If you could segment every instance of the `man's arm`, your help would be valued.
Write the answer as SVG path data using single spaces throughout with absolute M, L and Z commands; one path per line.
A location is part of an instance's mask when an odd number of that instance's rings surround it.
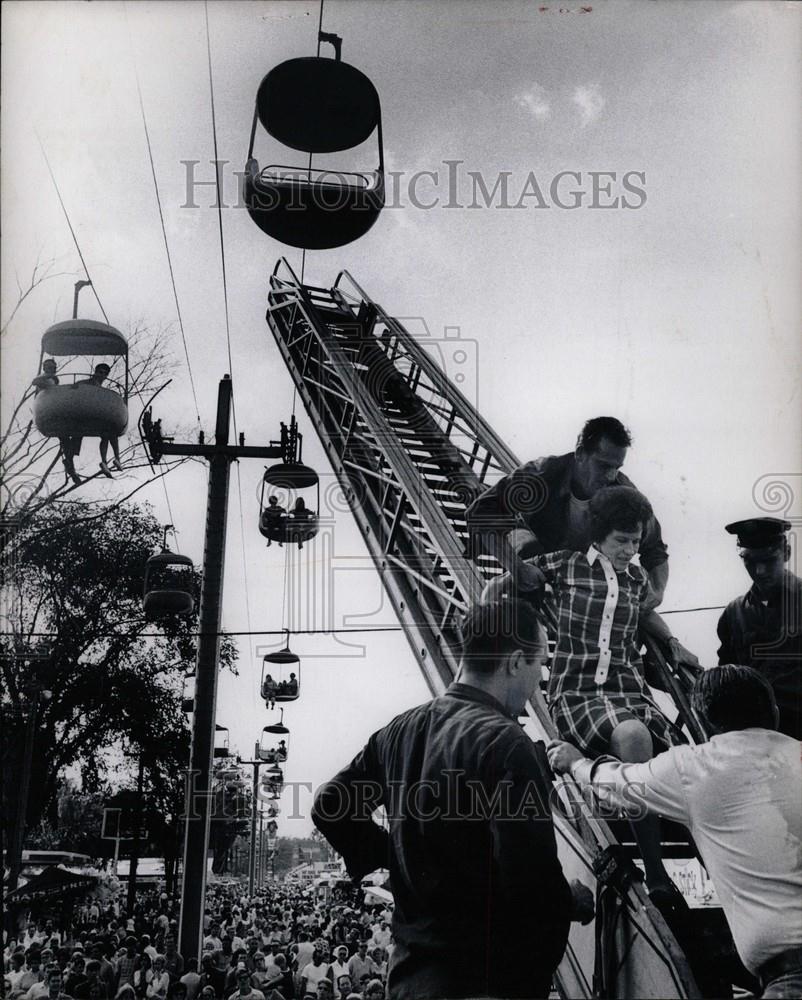
M 648 574 L 651 592 L 646 603 L 646 609 L 650 610 L 659 606 L 663 600 L 669 577 L 668 550 L 662 538 L 661 527 L 657 518 L 653 516 L 646 529 L 640 547 L 640 557 L 641 565 Z
M 678 766 L 682 754 L 692 751 L 686 746 L 675 747 L 644 763 L 623 763 L 612 758 L 600 758 L 595 761 L 588 760 L 572 745 L 562 741 L 554 741 L 548 745 L 548 759 L 553 771 L 559 774 L 571 774 L 580 786 L 592 788 L 602 802 L 617 806 L 631 816 L 642 816 L 644 812 L 656 814 L 689 826 L 690 821 L 687 803 Z
M 521 589 L 531 589 L 537 585 L 536 581 L 528 586 L 531 574 L 508 539 L 508 534 L 518 525 L 517 516 L 531 514 L 542 507 L 547 491 L 537 462 L 529 462 L 497 482 L 471 504 L 465 515 L 472 540 L 477 548 L 494 556 L 497 560 L 512 576 Z
M 372 820 L 372 813 L 384 801 L 376 757 L 376 734 L 354 760 L 318 791 L 312 809 L 312 822 L 345 861 L 348 872 L 355 881 L 371 872 L 388 866 L 390 843 L 388 833 Z
M 662 603 L 667 585 L 669 576 L 669 564 L 667 558 L 665 561 L 657 564 L 647 571 L 649 577 L 650 593 L 645 606 L 652 611 Z
M 732 629 L 732 623 L 730 619 L 729 606 L 721 615 L 717 624 L 717 633 L 720 643 L 719 648 L 717 652 L 719 665 L 738 662 L 738 658 L 735 650 L 734 639 Z
M 494 848 L 494 860 L 498 868 L 503 905 L 522 919 L 542 927 L 542 912 L 547 911 L 556 949 L 561 953 L 567 938 L 568 926 L 573 914 L 574 900 L 571 888 L 564 876 L 557 853 L 556 840 L 549 804 L 550 786 L 540 744 L 526 745 L 522 742 L 516 745 L 506 759 L 499 783 L 501 788 L 509 788 L 509 809 L 492 820 L 491 826 Z

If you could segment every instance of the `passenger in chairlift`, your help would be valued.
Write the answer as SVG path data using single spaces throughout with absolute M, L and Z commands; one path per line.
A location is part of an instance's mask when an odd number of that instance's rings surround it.
M 268 498 L 268 506 L 263 512 L 262 516 L 266 528 L 271 529 L 275 528 L 277 529 L 286 518 L 286 509 L 278 503 L 278 499 L 275 495 Z M 273 542 L 269 536 L 266 543 L 269 548 Z M 283 547 L 283 542 L 279 537 L 278 546 Z
M 81 437 L 58 437 L 63 462 L 67 476 L 72 480 L 75 485 L 79 485 L 83 482 L 74 468 L 74 459 L 80 451 Z M 32 380 L 31 385 L 36 388 L 36 395 L 48 389 L 59 385 L 60 381 L 56 373 L 57 369 L 56 360 L 49 358 L 42 363 L 42 374 Z
M 99 445 L 100 461 L 100 469 L 106 477 L 113 478 L 107 462 L 109 444 L 111 444 L 112 450 L 114 456 L 112 464 L 116 470 L 122 471 L 117 435 L 101 436 Z M 82 385 L 88 385 L 101 386 L 110 373 L 110 365 L 101 362 L 95 367 L 93 375 L 86 379 L 74 383 L 73 388 L 77 388 Z
M 671 746 L 686 742 L 680 730 L 664 716 L 649 694 L 636 640 L 639 625 L 670 647 L 672 659 L 699 670 L 698 660 L 681 645 L 658 615 L 649 609 L 650 589 L 646 571 L 632 562 L 653 512 L 647 499 L 631 486 L 609 486 L 595 493 L 590 503 L 590 545 L 586 552 L 563 550 L 534 557 L 526 562 L 532 579 L 540 578 L 540 587 L 551 586 L 557 618 L 557 634 L 547 693 L 550 712 L 560 736 L 593 758 L 609 753 L 626 762 L 643 762 Z M 642 855 L 650 897 L 664 913 L 681 911 L 686 904 L 662 864 L 659 819 L 649 816 L 632 824 Z
M 315 516 L 314 512 L 307 508 L 304 499 L 298 496 L 293 507 L 291 515 L 293 521 L 301 523 L 312 520 Z M 298 537 L 298 547 L 302 548 L 303 539 Z

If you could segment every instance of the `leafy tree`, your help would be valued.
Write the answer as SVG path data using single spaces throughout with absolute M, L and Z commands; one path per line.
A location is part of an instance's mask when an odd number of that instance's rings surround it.
M 13 823 L 26 716 L 32 690 L 46 688 L 54 694 L 48 702 L 41 701 L 33 749 L 27 827 L 31 828 L 46 814 L 52 827 L 57 825 L 57 778 L 67 767 L 80 767 L 85 789 L 99 788 L 107 768 L 106 754 L 115 747 L 139 748 L 144 752 L 154 794 L 171 817 L 181 812 L 166 802 L 177 802 L 184 789 L 174 790 L 188 759 L 186 723 L 181 712 L 182 683 L 195 658 L 197 615 L 146 623 L 141 609 L 142 581 L 147 558 L 160 549 L 161 530 L 149 508 L 126 504 L 99 512 L 92 504 L 73 502 L 44 509 L 16 538 L 15 561 L 7 573 L 14 633 L 0 637 L 3 687 L 4 823 Z M 232 639 L 222 638 L 219 667 L 233 669 L 237 653 Z M 25 659 L 25 651 L 47 641 L 51 655 L 40 659 Z

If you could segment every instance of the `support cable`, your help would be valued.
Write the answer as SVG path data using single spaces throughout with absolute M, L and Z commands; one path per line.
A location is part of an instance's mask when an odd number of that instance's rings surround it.
M 143 126 L 158 212 L 171 283 L 179 326 L 185 355 L 198 426 L 201 424 L 196 388 L 188 350 L 188 346 L 178 297 L 172 260 L 169 246 L 159 188 L 156 172 L 140 81 L 134 48 L 129 29 L 128 34 L 129 46 L 131 50 L 137 91 Z M 126 24 L 127 22 L 127 7 L 126 9 Z
M 44 146 L 38 132 L 35 132 L 52 182 L 78 254 L 86 276 L 105 321 L 107 325 L 110 325 L 108 318 L 90 275 L 74 229 L 69 216 L 53 171 Z
M 222 194 L 221 190 L 214 94 L 212 63 L 208 9 L 208 0 L 204 1 L 207 50 L 207 56 L 210 92 L 211 114 L 216 186 L 219 238 L 220 242 L 221 264 L 223 291 L 229 371 L 232 381 L 234 380 L 227 287 L 227 281 L 222 214 Z M 236 411 L 232 394 L 232 412 L 235 437 L 238 437 Z

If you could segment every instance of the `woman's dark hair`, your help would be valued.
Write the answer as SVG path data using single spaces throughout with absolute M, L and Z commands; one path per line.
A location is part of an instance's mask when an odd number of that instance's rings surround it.
M 709 728 L 717 733 L 753 728 L 776 729 L 775 717 L 776 701 L 770 684 L 759 672 L 749 666 L 728 664 L 708 669 L 697 678 L 692 695 L 692 706 Z
M 612 531 L 636 532 L 639 527 L 645 530 L 652 516 L 652 508 L 645 496 L 631 486 L 610 486 L 600 489 L 592 498 L 589 505 L 591 541 L 595 543 L 604 541 Z

